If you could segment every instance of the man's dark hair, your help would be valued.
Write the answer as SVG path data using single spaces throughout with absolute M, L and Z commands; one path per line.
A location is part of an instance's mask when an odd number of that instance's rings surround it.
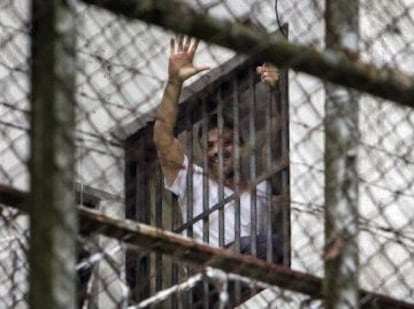
M 216 114 L 212 114 L 208 117 L 207 122 L 207 132 L 208 132 L 213 129 L 218 128 L 218 115 Z M 223 129 L 227 129 L 234 130 L 234 127 L 232 119 L 225 115 L 223 115 Z M 198 131 L 199 144 L 203 149 L 203 144 L 202 140 L 203 136 L 203 120 L 202 120 L 199 126 Z M 240 132 L 240 144 L 243 145 L 244 141 L 242 136 Z

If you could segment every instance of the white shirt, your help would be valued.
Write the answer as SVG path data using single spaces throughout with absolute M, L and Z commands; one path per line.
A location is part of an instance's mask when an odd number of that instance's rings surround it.
M 189 169 L 187 156 L 184 156 L 183 168 L 178 173 L 177 177 L 170 187 L 165 183 L 166 188 L 178 196 L 178 203 L 180 207 L 184 224 L 187 220 L 187 196 L 188 192 L 187 187 L 187 175 L 189 170 L 192 170 L 193 185 L 192 188 L 192 195 L 193 217 L 195 217 L 203 212 L 203 177 L 204 173 L 202 167 L 193 164 L 191 169 Z M 256 231 L 258 233 L 264 222 L 264 216 L 268 215 L 267 208 L 270 204 L 270 190 L 268 182 L 264 181 L 256 185 L 256 216 L 257 220 Z M 252 196 L 249 191 L 245 191 L 240 196 L 240 237 L 251 235 L 251 208 Z M 224 243 L 229 244 L 235 240 L 235 202 L 233 199 L 224 206 Z M 209 215 L 209 244 L 215 246 L 219 246 L 219 210 L 217 209 Z M 209 208 L 215 206 L 219 201 L 219 185 L 215 180 L 208 178 L 209 200 Z M 200 220 L 193 224 L 193 238 L 199 241 L 203 242 L 203 220 Z M 229 197 L 235 192 L 228 187 L 224 187 L 224 198 Z

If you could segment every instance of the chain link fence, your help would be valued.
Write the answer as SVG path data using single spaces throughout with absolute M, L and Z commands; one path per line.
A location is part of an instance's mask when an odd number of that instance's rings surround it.
M 409 1 L 351 1 L 342 9 L 328 1 L 309 0 L 279 1 L 233 1 L 217 0 L 117 2 L 109 0 L 57 1 L 59 7 L 50 24 L 38 17 L 53 9 L 40 1 L 2 0 L 0 4 L 0 268 L 0 308 L 24 308 L 44 302 L 46 296 L 30 291 L 38 280 L 43 291 L 56 287 L 56 301 L 49 302 L 51 307 L 107 308 L 190 307 L 199 303 L 245 308 L 323 308 L 337 302 L 345 308 L 356 308 L 355 296 L 361 307 L 414 308 L 414 227 L 414 161 L 412 139 L 414 134 L 413 89 L 414 4 Z M 176 200 L 164 190 L 151 134 L 156 112 L 168 79 L 167 71 L 170 39 L 180 32 L 202 38 L 194 61 L 211 65 L 211 70 L 188 81 L 182 94 L 183 114 L 178 125 L 188 155 L 201 160 L 203 155 L 198 148 L 196 131 L 209 113 L 225 113 L 218 104 L 211 110 L 185 109 L 192 105 L 209 107 L 203 100 L 225 84 L 231 99 L 245 93 L 245 115 L 251 114 L 249 94 L 261 86 L 253 70 L 258 61 L 268 60 L 280 68 L 279 88 L 259 98 L 257 115 L 276 115 L 265 110 L 268 102 L 280 107 L 279 123 L 287 122 L 282 132 L 264 131 L 277 139 L 288 138 L 282 149 L 288 153 L 286 173 L 275 169 L 284 155 L 269 156 L 271 163 L 257 169 L 254 181 L 262 178 L 271 181 L 273 193 L 284 189 L 282 208 L 274 228 L 284 235 L 284 265 L 273 264 L 198 244 L 163 230 L 153 230 L 145 224 L 173 231 L 179 229 Z M 258 119 L 242 115 L 240 129 L 246 140 L 256 139 L 260 130 L 249 133 L 247 127 L 256 121 L 266 127 L 267 118 Z M 237 60 L 250 62 L 249 77 L 241 77 L 242 64 Z M 43 22 L 57 28 L 55 32 L 42 26 Z M 193 296 L 197 289 L 203 289 L 202 298 Z M 198 272 L 190 272 L 194 264 L 199 265 Z M 76 109 L 68 109 L 75 101 Z

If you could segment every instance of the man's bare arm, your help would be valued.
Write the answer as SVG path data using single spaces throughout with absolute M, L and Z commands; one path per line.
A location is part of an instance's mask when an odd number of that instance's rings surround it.
M 177 174 L 183 163 L 184 155 L 182 147 L 173 134 L 178 112 L 178 103 L 182 85 L 168 82 L 164 91 L 163 97 L 158 112 L 154 127 L 154 142 L 156 146 L 162 169 L 164 176 L 168 185 L 171 185 L 177 176 Z
M 174 127 L 175 129 L 178 113 L 178 108 L 179 98 L 181 93 L 182 85 L 185 80 L 198 73 L 209 68 L 208 66 L 194 67 L 193 60 L 198 44 L 198 40 L 192 41 L 191 38 L 180 35 L 178 39 L 178 45 L 176 49 L 175 39 L 171 39 L 169 65 L 168 70 L 169 78 L 163 95 L 154 126 L 154 140 L 157 150 L 165 180 L 168 185 L 172 184 L 176 178 L 179 171 L 182 166 L 184 158 L 183 148 L 174 135 Z

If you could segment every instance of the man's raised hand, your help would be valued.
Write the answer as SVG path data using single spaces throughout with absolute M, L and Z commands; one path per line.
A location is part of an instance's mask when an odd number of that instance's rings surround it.
M 194 56 L 198 46 L 199 40 L 190 38 L 180 34 L 178 37 L 178 42 L 176 42 L 174 38 L 171 39 L 170 46 L 170 52 L 168 74 L 169 72 L 169 81 L 181 84 L 186 80 L 192 76 L 202 71 L 210 69 L 208 65 L 196 66 L 193 63 Z
M 257 74 L 261 75 L 260 76 L 262 81 L 274 88 L 279 78 L 279 72 L 277 68 L 277 67 L 272 64 L 266 62 L 261 66 L 256 67 Z

